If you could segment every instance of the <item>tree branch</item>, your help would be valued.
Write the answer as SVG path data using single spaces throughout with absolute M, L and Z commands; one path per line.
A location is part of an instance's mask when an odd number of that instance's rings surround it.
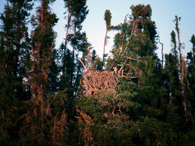
M 85 69 L 86 71 L 87 69 L 83 62 L 78 58 L 77 58 L 81 63 Z

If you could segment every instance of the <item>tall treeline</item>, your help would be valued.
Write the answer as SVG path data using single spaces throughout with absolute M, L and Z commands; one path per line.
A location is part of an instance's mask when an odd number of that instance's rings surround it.
M 64 10 L 65 20 L 64 41 L 57 49 L 55 45 L 56 33 L 53 28 L 57 24 L 58 19 L 51 6 L 56 0 L 41 0 L 37 1 L 29 0 L 7 0 L 3 11 L 0 16 L 0 145 L 48 145 L 110 145 L 194 145 L 195 127 L 194 129 L 195 108 L 195 35 L 188 39 L 192 44 L 192 49 L 185 57 L 182 53 L 182 41 L 180 37 L 180 29 L 178 24 L 183 22 L 181 17 L 176 16 L 174 20 L 175 29 L 170 33 L 171 49 L 170 54 L 165 54 L 165 60 L 164 64 L 158 57 L 155 52 L 157 48 L 158 38 L 155 21 L 152 20 L 152 8 L 148 5 L 142 5 L 130 6 L 131 14 L 127 15 L 121 24 L 113 26 L 111 22 L 112 15 L 110 10 L 106 10 L 104 18 L 106 28 L 106 35 L 104 41 L 104 51 L 108 37 L 108 31 L 115 31 L 114 45 L 111 51 L 112 57 L 104 53 L 102 59 L 97 56 L 95 50 L 91 51 L 91 45 L 87 40 L 87 34 L 82 31 L 82 24 L 89 12 L 86 0 L 64 0 Z M 91 95 L 86 95 L 80 83 L 85 79 L 82 74 L 86 69 L 96 71 L 111 71 L 120 78 L 120 82 L 116 89 L 109 89 L 97 92 Z M 84 71 L 82 63 L 87 67 Z M 37 8 L 33 7 L 36 2 Z M 36 10 L 34 15 L 32 9 Z
M 8 0 L 4 7 L 4 12 L 0 15 L 1 23 L 1 27 L 0 38 L 1 36 L 0 55 L 0 94 L 1 98 L 0 102 L 1 124 L 1 144 L 4 145 L 14 144 L 14 141 L 17 141 L 18 135 L 17 130 L 20 126 L 15 123 L 19 117 L 20 113 L 17 112 L 22 103 L 29 100 L 31 96 L 29 88 L 29 85 L 24 86 L 23 80 L 27 74 L 26 65 L 26 60 L 25 56 L 27 56 L 30 48 L 30 40 L 28 32 L 28 23 L 27 19 L 29 18 L 29 13 L 32 8 L 32 4 L 31 1 L 16 1 Z

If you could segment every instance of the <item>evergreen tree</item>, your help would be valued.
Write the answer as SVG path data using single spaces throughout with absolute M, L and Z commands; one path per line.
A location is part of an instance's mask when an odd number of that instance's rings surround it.
M 25 57 L 29 50 L 29 40 L 27 24 L 28 24 L 29 11 L 32 9 L 32 5 L 31 1 L 25 1 L 21 0 L 19 1 L 11 0 L 7 0 L 4 10 L 0 17 L 1 22 L 0 33 L 1 42 L 0 49 L 1 54 L 0 61 L 0 103 L 0 111 L 1 115 L 0 130 L 1 135 L 0 142 L 2 145 L 11 145 L 15 143 L 18 137 L 17 133 L 18 127 L 16 126 L 16 122 L 20 115 L 20 113 L 18 113 L 18 109 L 21 105 L 22 101 L 27 101 L 30 97 L 27 93 L 28 89 L 23 84 L 23 80 L 26 75 L 26 69 L 25 71 L 26 63 Z
M 98 57 L 95 50 L 91 50 L 90 45 L 87 40 L 86 33 L 82 32 L 82 25 L 88 13 L 86 4 L 86 0 L 64 0 L 67 13 L 67 18 L 65 42 L 58 49 L 54 49 L 55 45 L 55 33 L 53 29 L 58 20 L 55 15 L 51 10 L 50 5 L 56 0 L 38 0 L 40 6 L 36 8 L 36 16 L 33 15 L 31 21 L 32 28 L 31 39 L 29 38 L 28 29 L 28 23 L 29 11 L 32 10 L 32 1 L 16 0 L 7 0 L 3 13 L 0 16 L 0 134 L 0 145 L 69 145 L 168 145 L 194 145 L 195 127 L 194 129 L 195 108 L 195 37 L 193 34 L 190 40 L 192 44 L 192 51 L 188 53 L 187 60 L 182 54 L 182 44 L 180 38 L 180 31 L 179 24 L 181 17 L 175 17 L 175 31 L 171 31 L 171 42 L 172 48 L 170 53 L 165 55 L 165 65 L 162 69 L 162 64 L 155 53 L 157 36 L 155 22 L 151 19 L 152 11 L 150 5 L 138 5 L 130 7 L 132 14 L 125 17 L 124 22 L 116 26 L 111 26 L 111 14 L 109 10 L 105 10 L 106 31 L 103 60 Z M 108 57 L 105 61 L 105 47 L 107 39 L 107 32 L 111 30 L 116 30 L 112 52 L 112 57 Z M 87 88 L 97 82 L 98 87 L 90 94 L 80 93 L 78 88 L 82 80 L 94 82 L 92 84 L 84 84 L 82 88 Z M 111 79 L 113 75 L 117 81 L 117 87 L 111 88 L 112 81 L 105 81 L 107 74 Z M 106 71 L 102 70 L 106 60 Z M 91 76 L 84 76 L 91 73 Z M 103 91 L 102 86 L 106 88 Z
M 52 51 L 54 47 L 54 43 L 55 35 L 53 28 L 57 20 L 56 15 L 51 12 L 49 5 L 54 2 L 51 0 L 42 0 L 40 5 L 37 9 L 36 16 L 33 16 L 31 21 L 34 29 L 31 35 L 32 41 L 31 59 L 29 63 L 31 67 L 29 71 L 29 77 L 28 81 L 31 87 L 31 91 L 33 96 L 32 99 L 27 102 L 22 108 L 23 114 L 21 117 L 23 128 L 21 128 L 19 132 L 22 137 L 19 142 L 27 144 L 28 140 L 32 145 L 50 145 L 50 131 L 52 127 L 53 118 L 52 116 L 50 104 L 48 99 L 47 82 L 48 84 L 49 67 L 52 62 Z M 27 129 L 24 131 L 24 127 Z
M 81 32 L 82 28 L 82 24 L 85 19 L 88 12 L 86 4 L 86 0 L 78 0 L 74 1 L 70 0 L 64 0 L 65 4 L 65 8 L 66 8 L 68 13 L 67 15 L 66 34 L 64 48 L 63 54 L 65 55 L 62 58 L 62 77 L 61 81 L 65 81 L 63 80 L 64 77 L 68 75 L 70 77 L 71 87 L 70 85 L 72 91 L 71 95 L 72 97 L 76 95 L 75 93 L 76 93 L 80 79 L 82 71 L 82 67 L 81 63 L 77 60 L 75 61 L 75 51 L 78 51 L 78 54 L 81 54 L 82 58 L 84 61 L 88 51 L 87 50 L 90 45 L 87 41 L 86 34 L 87 33 Z M 71 66 L 69 66 L 70 71 L 67 75 L 66 73 L 66 64 L 67 60 Z M 72 59 L 71 59 L 65 54 L 71 52 Z M 68 42 L 72 48 L 72 52 L 69 47 L 68 49 L 67 46 Z M 62 89 L 64 89 L 65 85 L 63 88 L 63 82 L 62 83 Z
M 26 76 L 24 58 L 28 51 L 29 46 L 29 39 L 27 25 L 27 20 L 29 15 L 29 11 L 30 9 L 31 11 L 32 7 L 31 1 L 13 1 L 9 0 L 11 1 L 7 1 L 7 3 L 5 6 L 5 10 L 4 14 L 1 14 L 1 18 L 2 22 L 1 29 L 2 49 L 2 53 L 4 52 L 5 54 L 2 59 L 3 63 L 2 64 L 6 63 L 4 68 L 10 68 L 6 71 L 5 76 L 7 73 L 7 77 L 3 77 L 6 81 L 2 81 L 2 83 L 8 82 L 6 83 L 13 87 L 6 88 L 13 90 L 8 93 L 12 93 L 11 97 L 14 97 L 21 100 L 25 100 L 29 97 L 25 94 L 25 90 L 22 81 L 24 76 Z M 13 81 L 9 81 L 6 79 L 12 80 Z
M 57 91 L 59 90 L 59 81 L 60 71 L 61 71 L 57 63 L 58 55 L 57 49 L 53 49 L 52 54 L 51 65 L 50 63 L 49 67 L 48 82 L 47 89 L 50 94 L 54 94 L 58 92 Z
M 191 35 L 193 36 L 191 37 L 190 41 L 192 44 L 192 51 L 188 53 L 187 59 L 188 58 L 189 60 L 188 68 L 189 74 L 188 73 L 189 87 L 190 85 L 192 99 L 194 99 L 195 95 L 195 35 Z M 193 101 L 190 103 L 194 103 Z
M 77 0 L 73 1 L 69 0 L 64 0 L 65 4 L 66 9 L 67 7 L 68 15 L 68 21 L 66 27 L 67 28 L 66 33 L 65 44 L 65 48 L 66 50 L 67 41 L 70 41 L 73 48 L 73 61 L 74 59 L 75 49 L 79 51 L 81 51 L 83 50 L 78 47 L 79 45 L 79 40 L 82 40 L 86 35 L 87 34 L 83 33 L 80 32 L 82 28 L 82 23 L 85 19 L 88 12 L 86 4 L 86 0 Z M 70 33 L 69 34 L 69 29 L 70 29 L 74 30 Z
M 193 62 L 193 66 L 195 66 L 195 35 L 192 35 L 190 42 L 192 43 L 192 52 Z
M 112 18 L 110 10 L 106 10 L 104 15 L 104 19 L 106 23 L 106 31 L 104 44 L 103 55 L 103 60 L 104 62 L 105 54 L 105 45 L 106 47 L 108 37 L 107 34 L 110 29 L 111 25 L 111 18 Z
M 64 54 L 59 56 L 59 62 L 60 60 L 64 62 L 60 62 L 59 64 L 61 65 L 59 65 L 60 67 L 60 72 L 62 69 L 64 73 L 62 74 L 59 84 L 59 89 L 62 91 L 67 88 L 68 88 L 68 92 L 67 90 L 69 96 L 71 97 L 73 94 L 74 90 L 72 85 L 71 76 L 73 73 L 75 66 L 74 61 L 73 63 L 72 52 L 67 48 L 66 50 L 64 44 L 62 43 L 59 49 L 58 55 L 59 54 Z
M 32 72 L 30 75 L 31 77 L 29 82 L 31 83 L 32 91 L 33 94 L 35 99 L 41 101 L 45 98 L 46 92 L 47 91 L 45 91 L 48 79 L 48 74 L 49 68 L 48 68 L 51 62 L 52 54 L 52 52 L 54 45 L 55 34 L 53 30 L 53 27 L 57 21 L 56 16 L 55 14 L 50 11 L 49 4 L 53 2 L 52 1 L 45 0 L 41 1 L 41 5 L 37 10 L 37 16 L 33 16 L 32 23 L 35 29 L 32 35 L 32 58 L 33 56 L 31 72 Z
M 168 99 L 170 103 L 175 102 L 173 103 L 177 103 L 177 105 L 181 104 L 180 97 L 180 86 L 179 75 L 178 64 L 179 66 L 178 55 L 177 48 L 176 35 L 174 31 L 172 31 L 171 34 L 171 42 L 173 47 L 170 54 L 166 55 L 165 56 L 165 76 L 166 76 L 164 80 L 165 80 L 165 86 L 168 90 L 167 89 L 168 93 L 167 94 L 169 98 Z
M 161 79 L 162 73 L 158 66 L 158 61 L 155 53 L 156 45 L 155 37 L 156 38 L 155 24 L 151 19 L 151 9 L 149 5 L 145 6 L 143 5 L 131 6 L 132 12 L 129 22 L 126 17 L 123 24 L 116 26 L 112 26 L 112 29 L 119 30 L 121 31 L 115 35 L 114 46 L 112 51 L 114 58 L 112 59 L 116 62 L 118 70 L 117 73 L 121 81 L 118 90 L 110 89 L 106 91 L 101 91 L 94 95 L 90 95 L 79 98 L 77 102 L 78 107 L 77 111 L 79 116 L 77 116 L 80 135 L 79 138 L 83 145 L 128 145 L 126 144 L 135 145 L 154 145 L 158 144 L 165 145 L 169 143 L 170 145 L 174 143 L 174 139 L 176 136 L 169 125 L 164 120 L 165 117 L 168 122 L 173 114 L 176 117 L 178 116 L 174 114 L 174 108 L 166 106 L 164 98 L 167 89 L 163 88 Z M 169 115 L 164 114 L 169 110 Z
M 181 46 L 182 47 L 180 40 L 179 26 L 178 25 L 181 18 L 176 16 L 175 18 L 175 22 L 177 34 L 177 40 L 176 38 L 176 34 L 173 30 L 171 33 L 171 37 L 172 47 L 171 53 L 165 55 L 166 61 L 165 60 L 164 77 L 164 83 L 165 87 L 167 90 L 166 100 L 169 101 L 170 106 L 167 106 L 169 110 L 171 105 L 173 110 L 168 112 L 174 112 L 175 116 L 174 114 L 175 119 L 169 120 L 171 127 L 176 127 L 172 130 L 176 133 L 180 133 L 180 135 L 178 134 L 175 138 L 179 139 L 181 134 L 182 136 L 186 135 L 184 133 L 191 131 L 189 135 L 193 135 L 194 133 L 192 129 L 193 129 L 194 125 L 193 115 L 191 109 L 191 103 L 193 103 L 189 100 L 192 99 L 190 93 L 192 93 L 190 88 L 189 85 L 189 73 L 187 70 L 185 62 L 185 55 L 182 60 Z M 182 137 L 180 142 L 185 143 L 186 143 L 186 139 Z M 189 52 L 188 55 L 190 54 Z
M 190 107 L 193 118 L 194 120 L 195 118 L 195 109 L 192 107 L 194 107 L 195 93 L 195 62 L 194 64 L 195 58 L 195 37 L 193 34 L 190 40 L 190 41 L 192 44 L 192 51 L 189 52 L 187 58 L 189 60 L 188 67 L 187 77 L 188 79 L 188 87 L 189 87 L 187 91 L 188 93 L 188 99 L 191 105 L 191 107 Z
M 94 49 L 91 53 L 90 51 L 91 50 L 89 50 L 86 62 L 88 70 L 89 69 L 90 70 L 99 71 L 103 71 L 103 62 L 99 56 L 95 54 L 97 53 L 96 52 Z
M 175 29 L 177 33 L 178 39 L 178 45 L 179 55 L 180 67 L 181 69 L 182 55 L 181 51 L 182 47 L 181 49 L 182 45 L 180 39 L 180 35 L 179 22 L 181 19 L 181 17 L 175 16 L 175 21 L 174 19 L 175 25 Z

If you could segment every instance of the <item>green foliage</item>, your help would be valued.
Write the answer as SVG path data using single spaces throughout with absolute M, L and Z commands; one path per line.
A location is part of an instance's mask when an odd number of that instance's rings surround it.
M 192 51 L 188 53 L 187 59 L 184 63 L 181 59 L 181 44 L 179 39 L 179 25 L 180 17 L 175 16 L 176 30 L 177 34 L 172 30 L 171 37 L 172 48 L 170 53 L 165 55 L 165 64 L 164 68 L 160 65 L 159 60 L 155 53 L 157 35 L 155 22 L 151 20 L 152 12 L 150 5 L 141 5 L 131 6 L 132 15 L 126 17 L 123 24 L 115 26 L 111 26 L 111 14 L 109 10 L 106 10 L 104 15 L 107 31 L 112 30 L 116 31 L 112 53 L 113 58 L 109 57 L 104 61 L 105 53 L 102 59 L 98 57 L 95 50 L 90 52 L 90 44 L 88 43 L 86 33 L 81 32 L 83 23 L 88 13 L 86 4 L 87 0 L 64 0 L 68 15 L 68 21 L 66 27 L 68 28 L 66 41 L 58 49 L 54 49 L 54 43 L 56 35 L 53 29 L 58 20 L 53 12 L 51 12 L 50 6 L 55 0 L 41 0 L 36 12 L 36 16 L 32 16 L 31 23 L 33 27 L 31 37 L 29 38 L 27 22 L 32 6 L 32 1 L 18 1 L 8 0 L 4 10 L 0 17 L 1 22 L 0 35 L 0 145 L 32 145 L 39 146 L 49 145 L 101 145 L 169 145 L 194 145 L 195 127 L 194 129 L 195 107 L 195 37 L 193 34 L 190 40 L 192 44 Z M 97 91 L 92 95 L 79 95 L 78 88 L 83 71 L 83 67 L 81 61 L 85 64 L 87 69 L 100 72 L 104 70 L 103 66 L 106 65 L 106 71 L 118 77 L 120 81 L 117 88 Z M 82 59 L 76 60 L 76 56 Z M 107 38 L 106 32 L 105 43 Z M 71 33 L 69 29 L 73 30 Z
M 150 5 L 145 6 L 140 4 L 135 6 L 133 4 L 130 8 L 132 11 L 132 15 L 134 18 L 135 19 L 140 17 L 147 18 L 151 17 L 152 13 L 152 9 L 151 9 Z
M 111 22 L 111 18 L 112 18 L 110 10 L 106 10 L 104 15 L 104 19 L 106 22 L 106 27 L 108 31 L 110 30 Z
M 177 49 L 176 42 L 176 35 L 174 31 L 172 31 L 171 34 L 171 41 L 173 45 L 173 47 L 172 52 L 173 52 L 175 56 L 177 56 L 177 52 L 176 47 Z
M 23 101 L 29 100 L 30 96 L 28 94 L 29 91 L 27 87 L 26 90 L 22 82 L 23 77 L 26 75 L 27 71 L 25 70 L 26 66 L 26 62 L 24 56 L 28 53 L 29 45 L 29 40 L 27 24 L 28 24 L 29 11 L 32 9 L 32 5 L 31 1 L 14 1 L 8 0 L 5 6 L 3 11 L 0 16 L 0 40 L 1 38 L 0 47 L 0 108 L 0 137 L 0 141 L 1 145 L 13 145 L 17 142 L 18 138 L 17 131 L 21 125 L 17 125 L 16 121 L 18 120 L 19 115 L 18 111 L 18 107 L 22 106 Z
M 127 121 L 130 118 L 127 113 L 130 112 L 130 108 L 134 107 L 137 105 L 136 104 L 132 102 L 127 94 L 118 94 L 115 90 L 111 90 L 111 89 L 106 91 L 98 93 L 97 95 L 87 97 L 85 96 L 82 97 L 77 100 L 78 110 L 79 108 L 78 113 L 79 115 L 77 116 L 80 131 L 82 139 L 84 140 L 85 138 L 86 133 L 84 133 L 86 128 L 88 127 L 88 129 L 91 133 L 91 137 L 92 141 L 87 141 L 94 144 L 96 143 L 99 145 L 124 145 L 132 141 L 130 141 L 129 137 L 125 137 L 131 132 L 127 129 L 129 125 Z
M 26 75 L 27 71 L 25 70 L 26 64 L 24 57 L 27 54 L 29 45 L 29 41 L 28 30 L 27 26 L 28 22 L 29 12 L 32 8 L 32 3 L 29 1 L 20 1 L 22 2 L 14 1 L 8 1 L 5 7 L 4 13 L 1 13 L 1 17 L 0 18 L 2 23 L 1 26 L 0 34 L 1 42 L 1 56 L 2 54 L 0 61 L 2 71 L 1 74 L 1 82 L 2 88 L 6 87 L 6 90 L 11 90 L 7 92 L 10 97 L 8 98 L 17 98 L 21 100 L 25 100 L 29 99 L 29 98 L 24 90 L 24 88 L 22 84 L 22 78 Z
M 124 23 L 121 25 L 117 25 L 121 27 L 121 31 L 116 34 L 114 40 L 114 47 L 112 51 L 113 55 L 113 57 L 116 61 L 119 64 L 117 68 L 120 72 L 122 68 L 123 70 L 123 75 L 124 73 L 126 78 L 130 79 L 135 78 L 140 78 L 140 77 L 150 73 L 149 66 L 150 64 L 150 68 L 154 67 L 156 62 L 151 60 L 157 59 L 157 57 L 155 51 L 157 47 L 156 46 L 156 29 L 155 22 L 151 20 L 151 18 L 150 17 L 140 13 L 138 10 L 142 8 L 146 10 L 150 13 L 150 7 L 148 4 L 147 6 L 137 5 L 136 7 L 132 6 L 132 13 L 134 14 L 128 18 L 131 20 L 127 20 L 126 16 Z M 141 15 L 138 17 L 133 15 L 139 15 Z
M 90 46 L 87 39 L 86 34 L 85 32 L 82 32 L 82 24 L 86 17 L 88 13 L 87 5 L 86 4 L 86 0 L 73 0 L 75 1 L 69 0 L 64 0 L 65 4 L 65 8 L 67 9 L 67 17 L 68 21 L 66 27 L 66 35 L 65 42 L 64 46 L 60 47 L 61 51 L 60 52 L 61 56 L 59 59 L 62 65 L 60 68 L 62 72 L 62 74 L 60 82 L 60 90 L 63 90 L 68 87 L 69 89 L 69 94 L 73 101 L 73 97 L 75 97 L 77 92 L 80 81 L 82 75 L 83 67 L 82 65 L 77 58 L 81 53 L 82 59 L 80 60 L 84 61 L 85 60 L 88 53 L 88 50 Z M 68 42 L 69 43 L 71 47 L 67 49 L 67 47 Z M 69 51 L 72 49 L 74 51 Z
M 86 4 L 86 0 L 73 0 L 75 1 L 69 0 L 64 0 L 65 4 L 65 8 L 66 6 L 69 10 L 72 16 L 75 17 L 73 21 L 76 24 L 74 25 L 80 29 L 81 27 L 81 25 L 80 24 L 85 20 L 86 16 L 88 13 L 87 7 Z
M 108 31 L 110 31 L 111 23 L 111 18 L 112 18 L 110 10 L 106 10 L 104 15 L 104 19 L 106 22 L 106 31 L 104 43 L 103 54 L 103 63 L 104 61 L 104 60 L 107 55 L 105 53 L 105 47 L 107 43 L 107 39 L 109 39 L 109 37 L 107 35 Z

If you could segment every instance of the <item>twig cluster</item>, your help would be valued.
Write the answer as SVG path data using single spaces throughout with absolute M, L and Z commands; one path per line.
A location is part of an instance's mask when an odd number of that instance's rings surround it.
M 84 80 L 83 81 L 85 92 L 88 95 L 92 94 L 96 94 L 98 91 L 108 89 L 115 89 L 117 86 L 119 82 L 119 78 L 118 78 L 116 73 L 113 71 L 104 71 L 102 72 L 98 71 L 86 70 L 88 71 L 84 72 L 83 77 Z

